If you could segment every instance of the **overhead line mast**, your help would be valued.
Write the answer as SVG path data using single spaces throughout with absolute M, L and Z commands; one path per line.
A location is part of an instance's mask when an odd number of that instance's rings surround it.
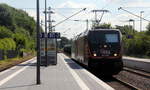
M 48 10 L 50 11 L 47 12 L 49 16 L 49 20 L 46 22 L 49 22 L 49 27 L 48 25 L 49 32 L 52 32 L 53 30 L 52 26 L 52 22 L 56 22 L 53 20 L 52 19 L 51 14 L 55 14 L 54 13 L 51 9 L 51 8 L 50 6 Z

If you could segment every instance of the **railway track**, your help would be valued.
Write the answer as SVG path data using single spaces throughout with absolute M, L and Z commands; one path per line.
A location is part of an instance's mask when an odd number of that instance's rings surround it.
M 150 86 L 150 82 L 149 84 L 150 80 L 150 74 L 147 72 L 146 72 L 139 70 L 125 67 L 123 68 L 123 72 L 122 70 L 118 75 L 116 75 L 113 77 L 117 79 L 116 80 L 120 82 L 125 84 L 126 85 L 130 86 L 131 90 L 149 90 Z
M 92 73 L 100 79 L 104 81 L 106 83 L 112 87 L 116 90 L 148 90 L 149 86 L 149 84 L 145 81 L 148 81 L 150 78 L 150 74 L 147 72 L 142 71 L 129 68 L 125 67 L 124 66 L 123 71 L 120 72 L 123 74 L 114 75 L 113 77 L 109 77 L 103 78 L 103 76 L 100 76 L 100 74 L 98 72 L 96 73 L 86 68 L 86 69 Z M 143 81 L 141 78 L 139 82 L 139 76 L 145 78 Z M 81 66 L 85 68 L 84 66 L 80 64 Z M 79 64 L 78 61 L 77 63 Z M 144 86 L 146 85 L 147 87 Z M 70 56 L 69 54 L 68 56 Z
M 137 87 L 133 85 L 122 80 L 115 77 L 113 77 L 114 79 L 115 80 L 120 83 L 132 90 L 142 90 Z
M 148 78 L 150 79 L 150 73 L 139 70 L 132 69 L 130 68 L 124 67 L 123 70 L 131 73 L 136 74 L 143 77 Z
M 99 78 L 112 87 L 116 90 L 142 90 L 137 87 L 129 83 L 114 76 L 110 76 L 112 77 L 99 77 Z

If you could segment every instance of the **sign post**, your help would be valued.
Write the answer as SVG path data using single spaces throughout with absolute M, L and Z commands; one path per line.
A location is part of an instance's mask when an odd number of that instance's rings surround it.
M 41 82 L 40 81 L 40 22 L 39 18 L 40 20 L 39 9 L 39 0 L 37 0 L 37 22 L 36 26 L 37 34 L 37 69 L 36 76 L 37 74 L 36 79 L 36 83 L 38 86 Z

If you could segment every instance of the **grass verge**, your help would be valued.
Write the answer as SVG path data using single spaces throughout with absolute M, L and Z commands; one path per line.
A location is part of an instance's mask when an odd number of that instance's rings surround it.
M 29 55 L 31 56 L 21 57 L 23 58 L 18 57 L 10 59 L 4 60 L 0 60 L 0 72 L 5 70 L 11 67 L 21 63 L 30 59 L 36 56 Z

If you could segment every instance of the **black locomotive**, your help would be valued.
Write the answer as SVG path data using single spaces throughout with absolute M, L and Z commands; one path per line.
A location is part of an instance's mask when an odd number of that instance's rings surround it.
M 88 67 L 98 71 L 105 75 L 112 75 L 117 74 L 121 71 L 123 67 L 122 56 L 122 36 L 120 31 L 116 29 L 95 29 L 93 30 L 89 30 L 82 33 L 74 38 L 72 43 L 71 58 L 83 64 Z
M 64 46 L 63 51 L 68 54 L 71 54 L 71 46 L 72 45 L 68 44 Z

